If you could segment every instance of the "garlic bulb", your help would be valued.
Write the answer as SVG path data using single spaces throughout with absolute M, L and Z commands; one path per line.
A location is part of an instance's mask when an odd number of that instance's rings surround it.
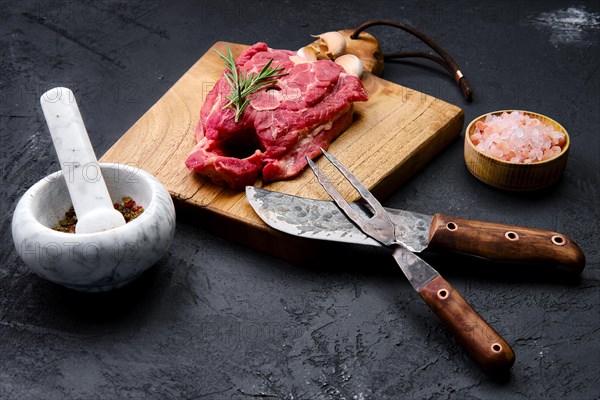
M 332 31 L 333 32 L 328 32 L 318 35 L 314 35 L 312 36 L 320 39 L 316 43 L 318 53 L 317 58 L 321 55 L 331 59 L 334 59 L 341 55 L 345 53 L 346 47 L 346 40 L 343 35 L 338 32 Z
M 363 72 L 363 65 L 360 59 L 356 56 L 352 54 L 344 54 L 335 59 L 335 63 L 343 67 L 346 72 L 351 75 L 354 75 L 360 78 Z

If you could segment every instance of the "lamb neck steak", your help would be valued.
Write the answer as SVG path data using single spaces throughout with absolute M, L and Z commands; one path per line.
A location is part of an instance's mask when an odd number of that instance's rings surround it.
M 347 74 L 342 67 L 329 60 L 306 61 L 301 59 L 292 51 L 271 49 L 264 43 L 260 42 L 246 49 L 236 60 L 237 69 L 249 73 L 258 73 L 269 60 L 273 58 L 272 67 L 282 68 L 286 75 L 279 78 L 275 84 L 249 95 L 250 103 L 236 123 L 235 111 L 226 107 L 231 88 L 223 74 L 208 95 L 200 111 L 200 118 L 195 134 L 196 144 L 186 160 L 186 165 L 190 170 L 210 178 L 213 182 L 239 190 L 254 183 L 262 171 L 262 179 L 265 183 L 295 177 L 306 165 L 305 155 L 315 159 L 320 153 L 320 148 L 324 149 L 353 122 L 353 101 L 367 101 L 368 95 L 358 77 Z

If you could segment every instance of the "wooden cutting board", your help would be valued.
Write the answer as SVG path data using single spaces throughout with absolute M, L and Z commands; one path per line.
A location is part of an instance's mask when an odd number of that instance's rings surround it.
M 178 216 L 185 216 L 230 240 L 236 241 L 292 262 L 301 262 L 312 258 L 316 252 L 323 250 L 324 242 L 292 237 L 272 229 L 260 220 L 248 203 L 244 193 L 219 186 L 189 171 L 184 163 L 195 143 L 193 138 L 202 103 L 224 69 L 223 62 L 213 50 L 225 51 L 227 42 L 217 42 L 173 85 L 165 95 L 142 116 L 101 158 L 101 162 L 116 162 L 134 165 L 156 176 L 170 192 L 177 207 Z M 449 143 L 460 135 L 465 117 L 461 109 L 436 98 L 390 82 L 367 73 L 362 79 L 370 99 L 363 103 L 355 103 L 354 123 L 331 144 L 329 151 L 351 171 L 381 200 L 395 190 Z M 325 199 L 327 196 L 315 179 L 311 171 L 307 169 L 294 179 L 265 185 L 258 181 L 255 186 L 305 197 Z M 338 186 L 347 199 L 357 200 L 357 194 L 321 156 L 316 162 Z M 235 57 L 248 46 L 229 43 Z

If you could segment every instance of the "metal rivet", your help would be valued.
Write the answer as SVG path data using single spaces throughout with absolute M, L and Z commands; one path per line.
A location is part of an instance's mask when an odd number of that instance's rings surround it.
M 502 351 L 502 346 L 498 343 L 493 343 L 491 346 L 492 351 L 498 353 Z
M 448 296 L 448 291 L 445 289 L 439 289 L 437 293 L 438 298 L 442 299 L 443 300 L 447 298 Z
M 554 235 L 551 239 L 553 244 L 560 246 L 564 246 L 567 242 L 563 237 L 558 235 Z
M 512 231 L 506 231 L 504 235 L 506 239 L 510 240 L 511 241 L 515 241 L 519 240 L 519 236 L 516 232 Z
M 458 226 L 453 222 L 449 222 L 446 224 L 446 228 L 451 231 L 454 231 L 458 229 Z

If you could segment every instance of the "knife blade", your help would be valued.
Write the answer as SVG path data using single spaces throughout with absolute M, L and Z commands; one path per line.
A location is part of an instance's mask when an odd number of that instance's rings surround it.
M 562 234 L 545 230 L 451 217 L 439 213 L 431 215 L 391 208 L 385 208 L 395 227 L 396 240 L 412 252 L 419 253 L 427 249 L 434 251 L 446 250 L 485 258 L 497 261 L 548 265 L 562 271 L 580 274 L 585 265 L 585 256 L 577 244 L 570 238 Z M 251 186 L 246 186 L 246 197 L 255 211 L 267 225 L 292 235 L 309 238 L 372 246 L 383 246 L 379 242 L 366 235 L 345 216 L 332 201 L 312 199 L 267 190 Z M 359 203 L 350 204 L 361 216 L 371 215 L 367 205 Z

